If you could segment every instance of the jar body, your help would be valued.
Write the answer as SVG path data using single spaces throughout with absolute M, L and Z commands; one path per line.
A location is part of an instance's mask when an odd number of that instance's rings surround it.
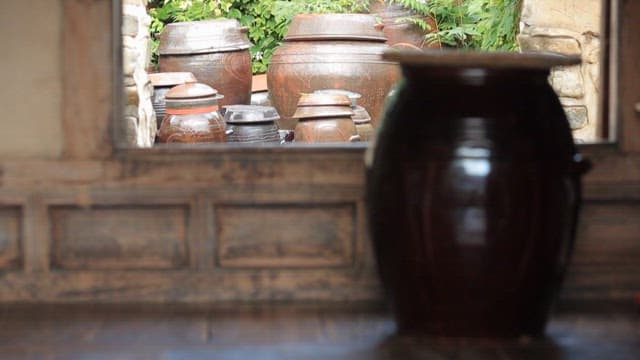
M 359 140 L 357 136 L 357 131 L 355 125 L 350 117 L 346 116 L 344 117 L 300 119 L 295 128 L 295 141 L 308 143 L 327 142 L 349 142 Z
M 165 96 L 167 92 L 171 89 L 171 86 L 158 86 L 154 87 L 154 91 L 152 99 L 152 103 L 154 110 L 156 114 L 157 126 L 158 130 L 160 128 L 163 120 L 166 115 L 166 107 Z
M 556 95 L 546 81 L 547 71 L 533 70 L 434 69 L 405 66 L 406 78 L 391 102 L 379 133 L 368 173 L 367 195 L 368 213 L 372 238 L 382 281 L 391 302 L 400 332 L 421 332 L 444 336 L 505 337 L 542 334 L 552 302 L 561 282 L 573 243 L 580 193 L 579 163 L 575 162 L 576 153 L 567 121 Z
M 251 68 L 251 57 L 248 48 L 244 50 L 187 54 L 173 54 L 161 55 L 159 61 L 159 69 L 163 72 L 192 72 L 199 81 L 206 84 L 218 90 L 225 97 L 219 101 L 221 106 L 239 104 L 249 104 L 251 100 L 252 73 Z
M 170 114 L 166 115 L 158 132 L 158 138 L 161 143 L 189 143 L 226 142 L 226 136 L 225 123 L 221 116 L 217 111 L 210 112 L 180 115 L 174 115 Z
M 280 136 L 275 122 L 255 122 L 257 123 L 243 124 L 227 124 L 227 128 L 229 131 L 228 142 L 251 143 L 280 143 Z
M 393 62 L 380 60 L 380 55 L 389 47 L 384 43 L 372 41 L 364 41 L 315 40 L 313 41 L 285 41 L 274 53 L 267 75 L 272 103 L 276 108 L 281 117 L 279 127 L 285 129 L 293 129 L 297 121 L 292 118 L 301 93 L 310 93 L 319 89 L 342 89 L 360 93 L 362 97 L 359 103 L 369 111 L 375 128 L 377 118 L 381 115 L 386 95 L 400 77 L 399 66 Z

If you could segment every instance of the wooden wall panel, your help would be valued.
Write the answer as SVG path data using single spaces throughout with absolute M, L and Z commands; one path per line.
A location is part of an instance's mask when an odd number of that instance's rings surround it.
M 356 204 L 281 204 L 219 205 L 215 206 L 215 217 L 217 246 L 217 264 L 224 267 L 263 267 L 268 268 L 291 267 L 318 267 L 347 266 L 353 264 L 354 245 L 356 241 Z
M 23 263 L 22 240 L 22 228 L 21 230 L 22 217 L 20 209 L 16 207 L 12 207 L 8 208 L 0 208 L 0 270 L 15 269 L 19 269 Z
M 50 212 L 50 220 L 52 225 L 51 264 L 53 269 L 175 269 L 185 267 L 188 263 L 188 208 L 184 206 L 114 206 L 84 209 L 73 207 L 53 207 Z
M 607 203 L 587 203 L 584 207 L 581 215 L 578 236 L 573 257 L 564 291 L 564 297 L 574 300 L 594 300 L 631 301 L 635 294 L 640 292 L 640 267 L 640 202 L 626 203 Z

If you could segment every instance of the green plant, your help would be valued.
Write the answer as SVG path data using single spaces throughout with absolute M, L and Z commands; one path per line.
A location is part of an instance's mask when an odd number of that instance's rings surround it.
M 431 42 L 438 42 L 446 46 L 491 51 L 501 50 L 508 51 L 516 51 L 518 47 L 516 39 L 521 6 L 521 0 L 389 0 L 389 2 L 400 4 L 420 15 L 431 18 L 436 25 L 433 29 L 424 19 L 412 17 L 401 20 L 415 24 L 427 32 L 426 41 Z
M 157 63 L 158 36 L 167 23 L 182 21 L 194 21 L 220 17 L 237 19 L 242 25 L 249 27 L 248 37 L 253 44 L 251 49 L 253 73 L 265 73 L 275 48 L 280 45 L 294 16 L 301 13 L 330 13 L 363 12 L 367 10 L 366 1 L 358 0 L 156 0 L 149 3 L 149 12 L 152 18 L 151 33 L 153 43 L 152 47 L 154 63 Z

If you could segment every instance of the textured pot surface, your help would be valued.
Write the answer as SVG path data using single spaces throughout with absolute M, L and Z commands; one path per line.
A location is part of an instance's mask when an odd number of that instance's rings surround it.
M 580 196 L 580 175 L 587 167 L 576 154 L 567 120 L 555 94 L 547 82 L 548 66 L 555 60 L 510 56 L 500 62 L 500 55 L 474 63 L 463 55 L 440 55 L 440 60 L 412 54 L 403 68 L 406 79 L 394 97 L 369 158 L 367 201 L 371 233 L 382 281 L 393 307 L 400 332 L 421 332 L 445 336 L 507 337 L 542 334 L 551 305 L 567 266 L 573 242 Z
M 158 134 L 158 140 L 163 143 L 195 143 L 218 142 L 226 142 L 225 123 L 218 110 L 218 100 L 222 98 L 216 90 L 205 84 L 199 83 L 189 83 L 173 87 L 165 96 L 167 113 L 162 122 Z
M 250 104 L 252 83 L 251 56 L 249 51 L 250 43 L 247 37 L 246 28 L 240 26 L 236 20 L 220 19 L 206 21 L 175 23 L 169 24 L 162 33 L 160 41 L 160 48 L 159 69 L 163 72 L 192 72 L 199 81 L 215 88 L 226 97 L 220 101 L 220 105 L 245 104 Z
M 419 48 L 441 48 L 440 42 L 429 42 L 425 41 L 425 35 L 429 32 L 423 31 L 418 25 L 402 20 L 409 18 L 422 18 L 434 31 L 437 27 L 435 21 L 429 17 L 421 17 L 410 11 L 400 4 L 392 3 L 382 0 L 373 0 L 370 5 L 370 13 L 380 18 L 384 25 L 383 31 L 389 45 L 404 44 L 409 44 Z
M 253 143 L 280 143 L 280 137 L 276 123 L 279 117 L 274 107 L 267 106 L 245 105 L 233 105 L 225 108 L 224 119 L 227 124 L 227 128 L 230 132 L 227 138 L 228 142 Z
M 272 102 L 281 116 L 280 128 L 292 129 L 296 122 L 292 117 L 301 94 L 321 89 L 343 89 L 362 94 L 359 104 L 369 110 L 374 128 L 381 114 L 386 96 L 400 76 L 399 68 L 396 62 L 381 60 L 381 54 L 389 47 L 382 42 L 366 41 L 287 41 L 275 51 L 268 72 L 268 81 Z

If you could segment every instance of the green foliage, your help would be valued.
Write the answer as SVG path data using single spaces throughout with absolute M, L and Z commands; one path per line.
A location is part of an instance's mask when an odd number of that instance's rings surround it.
M 305 13 L 334 13 L 363 12 L 367 10 L 365 5 L 366 1 L 356 0 L 156 0 L 149 3 L 149 13 L 152 18 L 152 23 L 150 28 L 153 44 L 154 63 L 157 63 L 158 37 L 166 24 L 173 22 L 202 20 L 223 17 L 236 19 L 243 25 L 249 27 L 249 39 L 253 44 L 251 51 L 254 73 L 265 73 L 275 48 L 280 45 L 291 21 L 296 14 Z
M 418 18 L 408 18 L 403 20 L 417 25 L 424 30 L 430 31 L 425 38 L 427 42 L 440 42 L 445 46 L 492 51 L 514 51 L 518 49 L 516 38 L 518 31 L 518 27 L 521 5 L 521 0 L 431 0 L 427 2 L 423 0 L 390 0 L 390 2 L 401 4 L 419 14 L 434 19 L 435 29 L 431 28 L 425 20 Z

